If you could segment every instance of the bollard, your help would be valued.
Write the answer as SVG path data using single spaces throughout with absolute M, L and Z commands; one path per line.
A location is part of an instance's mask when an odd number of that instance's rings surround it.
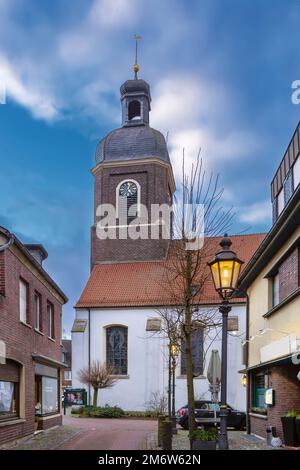
M 170 418 L 166 418 L 163 422 L 162 420 L 162 449 L 165 450 L 172 450 L 172 432 L 173 424 L 171 419 Z
M 158 433 L 157 435 L 158 447 L 161 447 L 162 445 L 162 425 L 163 421 L 168 417 L 165 415 L 158 415 Z

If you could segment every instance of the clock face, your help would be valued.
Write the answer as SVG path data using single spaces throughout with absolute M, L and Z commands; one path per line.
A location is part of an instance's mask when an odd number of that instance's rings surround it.
M 120 188 L 120 195 L 126 197 L 128 197 L 133 196 L 137 194 L 137 187 L 135 183 L 131 182 L 128 181 L 123 183 Z

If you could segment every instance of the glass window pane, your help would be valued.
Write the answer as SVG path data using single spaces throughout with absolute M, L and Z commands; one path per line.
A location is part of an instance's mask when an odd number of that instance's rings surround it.
M 20 280 L 19 285 L 19 298 L 20 306 L 19 304 L 20 314 L 20 321 L 26 323 L 27 317 L 27 284 L 22 280 Z
M 299 156 L 296 161 L 293 168 L 294 187 L 294 189 L 296 189 L 300 183 L 300 156 Z
M 58 411 L 58 381 L 55 379 L 47 377 L 42 377 L 42 414 L 53 413 Z
M 113 367 L 116 375 L 117 374 L 127 375 L 127 327 L 109 327 L 106 331 L 106 361 L 108 365 Z
M 273 279 L 273 307 L 279 304 L 280 299 L 279 290 L 279 274 L 277 274 Z
M 13 413 L 15 412 L 14 405 L 14 383 L 12 382 L 8 382 L 0 381 L 0 418 L 2 414 Z
M 277 200 L 277 204 L 278 216 L 280 215 L 284 208 L 284 191 L 283 189 L 279 192 Z

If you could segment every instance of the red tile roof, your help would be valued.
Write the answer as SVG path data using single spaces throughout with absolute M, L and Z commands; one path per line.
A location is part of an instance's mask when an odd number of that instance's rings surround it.
M 171 254 L 165 261 L 154 261 L 108 264 L 99 264 L 94 267 L 84 290 L 75 308 L 89 308 L 155 306 L 162 306 L 173 305 L 177 303 L 169 288 L 166 287 L 166 270 L 168 270 L 168 277 L 170 272 Z M 230 236 L 232 243 L 232 248 L 244 262 L 243 268 L 245 267 L 264 238 L 266 234 L 253 234 L 249 235 L 238 235 Z M 200 297 L 200 304 L 215 304 L 221 302 L 214 288 L 210 275 L 207 275 L 203 290 Z M 211 239 L 214 252 L 218 251 L 221 238 L 217 237 Z M 235 302 L 240 302 L 244 299 L 236 299 Z

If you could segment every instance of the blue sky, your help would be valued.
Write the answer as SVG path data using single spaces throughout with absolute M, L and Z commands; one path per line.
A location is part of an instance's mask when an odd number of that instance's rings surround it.
M 141 76 L 151 84 L 152 98 L 151 125 L 167 134 L 175 175 L 179 174 L 183 146 L 190 161 L 194 158 L 200 145 L 207 167 L 221 175 L 225 205 L 234 206 L 237 213 L 234 229 L 236 233 L 262 231 L 269 229 L 271 212 L 269 200 L 270 182 L 300 117 L 300 106 L 291 103 L 292 82 L 300 79 L 299 55 L 300 33 L 300 0 L 114 0 L 0 0 L 0 84 L 7 87 L 7 103 L 0 106 L 1 188 L 0 224 L 17 233 L 24 242 L 42 242 L 50 254 L 45 266 L 71 299 L 64 310 L 64 327 L 69 330 L 73 320 L 73 306 L 86 282 L 89 271 L 89 229 L 92 221 L 93 201 L 93 182 L 90 170 L 94 164 L 94 152 L 97 141 L 113 128 L 120 125 L 119 85 L 132 75 L 131 68 L 134 53 L 133 34 L 138 32 L 143 37 L 140 49 Z

